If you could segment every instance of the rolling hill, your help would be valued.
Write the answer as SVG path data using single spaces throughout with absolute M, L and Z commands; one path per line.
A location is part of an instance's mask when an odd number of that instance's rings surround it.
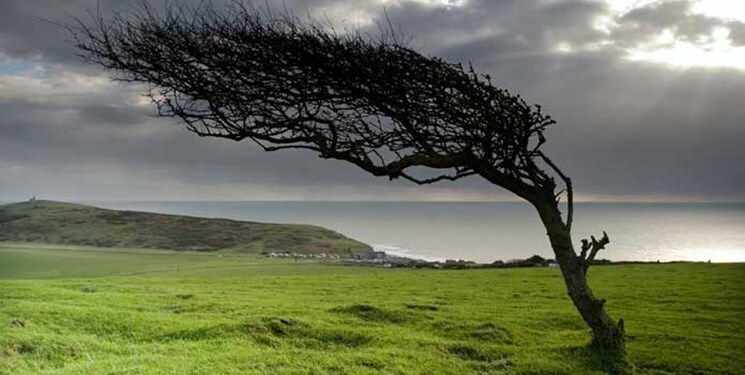
M 116 247 L 203 251 L 228 250 L 237 252 L 258 253 L 263 251 L 292 252 L 303 254 L 362 254 L 372 250 L 368 245 L 344 236 L 338 233 L 318 226 L 297 224 L 275 224 L 129 211 L 108 210 L 84 205 L 42 200 L 0 205 L 0 241 L 79 245 L 102 247 Z

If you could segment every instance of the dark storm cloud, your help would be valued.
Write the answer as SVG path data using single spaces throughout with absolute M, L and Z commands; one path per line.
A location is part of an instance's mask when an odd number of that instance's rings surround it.
M 597 19 L 611 15 L 608 7 L 599 1 L 469 0 L 462 6 L 439 6 L 413 1 L 388 2 L 384 7 L 395 28 L 412 37 L 411 46 L 426 54 L 441 56 L 450 61 L 471 61 L 480 72 L 491 74 L 496 84 L 522 94 L 527 100 L 544 105 L 544 109 L 559 121 L 548 134 L 548 148 L 574 178 L 579 192 L 590 195 L 623 195 L 702 196 L 717 199 L 744 199 L 745 174 L 740 160 L 745 160 L 745 149 L 738 144 L 745 134 L 739 119 L 745 118 L 745 73 L 729 69 L 677 69 L 625 59 L 622 47 L 644 43 L 667 28 L 673 30 L 680 39 L 703 43 L 716 27 L 729 27 L 732 41 L 743 45 L 745 32 L 741 23 L 692 14 L 688 2 L 675 1 L 638 9 L 624 15 L 610 31 L 596 28 Z M 105 188 L 113 198 L 158 196 L 163 192 L 148 189 L 205 187 L 194 194 L 209 199 L 219 199 L 226 190 L 218 186 L 266 185 L 270 189 L 290 188 L 331 190 L 338 185 L 354 190 L 369 189 L 371 197 L 388 186 L 404 189 L 405 183 L 373 178 L 344 163 L 319 159 L 311 154 L 299 152 L 264 153 L 252 144 L 193 137 L 172 120 L 156 119 L 152 108 L 142 103 L 137 88 L 109 82 L 96 67 L 83 65 L 76 57 L 66 34 L 58 27 L 38 18 L 61 22 L 96 9 L 96 1 L 73 0 L 62 3 L 41 0 L 5 1 L 0 7 L 0 54 L 33 67 L 36 63 L 46 68 L 39 76 L 0 76 L 0 174 L 0 200 L 44 183 L 57 184 L 61 194 L 106 197 Z M 324 15 L 337 25 L 359 26 L 374 34 L 378 25 L 363 18 L 383 19 L 383 7 L 378 1 L 296 1 L 284 2 L 298 14 Z M 455 184 L 443 185 L 467 192 L 479 191 L 490 195 L 495 189 L 475 178 Z M 113 8 L 126 9 L 140 1 L 100 1 L 100 11 L 107 15 Z M 139 187 L 144 191 L 130 194 L 118 187 L 120 180 Z
M 742 74 L 734 74 L 728 71 L 695 71 L 673 74 L 656 65 L 617 64 L 611 67 L 588 64 L 574 71 L 574 77 L 590 76 L 590 79 L 558 80 L 544 89 L 557 93 L 548 105 L 558 116 L 560 123 L 551 134 L 556 142 L 550 146 L 560 160 L 564 160 L 578 180 L 584 181 L 585 189 L 596 192 L 601 191 L 611 194 L 631 194 L 635 191 L 643 191 L 648 194 L 689 194 L 713 197 L 720 195 L 741 195 L 745 188 L 745 179 L 740 161 L 745 157 L 745 152 L 739 142 L 745 138 L 745 129 L 738 119 L 745 115 L 745 109 L 739 104 L 745 94 L 745 80 Z M 584 95 L 557 95 L 562 92 L 582 92 Z
M 73 22 L 73 17 L 85 17 L 86 12 L 95 12 L 97 8 L 97 2 L 88 0 L 44 1 L 4 0 L 1 6 L 0 17 L 0 52 L 11 58 L 28 59 L 43 59 L 56 62 L 79 63 L 74 51 L 70 47 L 70 39 L 60 24 Z M 114 1 L 101 0 L 99 8 L 105 11 L 111 9 L 111 5 Z M 132 1 L 121 1 L 122 5 L 132 4 Z
M 521 57 L 531 53 L 544 53 L 555 47 L 557 42 L 564 42 L 581 45 L 597 41 L 604 35 L 591 26 L 595 17 L 607 11 L 607 6 L 595 1 L 573 1 L 551 2 L 536 0 L 505 0 L 501 1 L 471 0 L 463 7 L 434 7 L 410 1 L 387 9 L 394 23 L 405 35 L 413 35 L 412 45 L 431 53 L 448 55 L 454 61 L 474 60 L 473 55 L 485 55 L 498 58 Z
M 158 168 L 171 178 L 184 182 L 236 183 L 244 181 L 252 175 L 260 175 L 262 183 L 302 183 L 313 184 L 333 178 L 334 174 L 322 160 L 307 160 L 307 155 L 298 156 L 297 152 L 266 155 L 260 150 L 246 144 L 220 140 L 195 138 L 180 126 L 169 126 L 169 120 L 152 118 L 152 109 L 136 106 L 119 108 L 99 105 L 62 106 L 43 103 L 3 100 L 0 104 L 0 113 L 8 113 L 0 123 L 0 154 L 5 161 L 28 164 L 51 169 L 72 165 L 81 160 L 93 160 L 101 164 L 124 166 L 135 170 L 139 168 Z M 283 173 L 276 173 L 279 164 Z M 294 162 L 304 159 L 305 163 L 298 164 Z M 341 169 L 352 169 L 345 165 Z M 340 180 L 344 182 L 343 173 Z
M 658 2 L 632 10 L 619 19 L 619 26 L 614 33 L 614 38 L 618 41 L 628 45 L 634 45 L 652 40 L 666 30 L 674 35 L 676 40 L 682 40 L 694 43 L 707 43 L 712 41 L 712 36 L 717 27 L 729 30 L 731 40 L 736 44 L 741 44 L 741 23 L 729 21 L 704 15 L 691 13 L 692 1 L 678 0 L 678 1 Z

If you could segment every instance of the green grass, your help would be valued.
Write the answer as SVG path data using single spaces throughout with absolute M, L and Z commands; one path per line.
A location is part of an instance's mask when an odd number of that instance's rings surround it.
M 120 248 L 100 248 L 80 246 L 25 243 L 0 243 L 0 279 L 46 279 L 76 277 L 122 276 L 141 275 L 156 275 L 164 277 L 194 277 L 265 275 L 312 274 L 328 272 L 328 266 L 321 263 L 306 260 L 282 259 L 269 259 L 251 256 L 243 256 L 227 253 L 170 251 L 166 250 Z M 353 267 L 338 267 L 337 273 L 358 273 L 361 269 Z
M 149 248 L 179 250 L 223 251 L 245 253 L 258 253 L 264 251 L 281 251 L 308 254 L 320 253 L 343 254 L 362 254 L 372 250 L 370 246 L 319 226 L 296 224 L 273 224 L 142 212 L 109 210 L 83 205 L 50 201 L 34 201 L 0 205 L 0 241 L 10 241 L 55 244 L 84 245 L 100 247 Z
M 179 254 L 163 252 L 127 253 L 122 249 L 27 247 L 7 244 L 0 252 L 0 294 L 0 374 L 532 374 L 604 374 L 601 358 L 586 347 L 591 337 L 567 296 L 557 268 L 468 270 L 458 271 L 364 268 L 239 257 Z M 665 264 L 592 267 L 589 276 L 597 294 L 607 298 L 609 312 L 626 320 L 629 359 L 638 374 L 745 374 L 745 264 Z

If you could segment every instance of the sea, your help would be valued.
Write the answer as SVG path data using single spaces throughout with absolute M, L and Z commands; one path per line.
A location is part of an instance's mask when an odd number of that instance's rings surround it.
M 552 258 L 549 242 L 537 214 L 529 204 L 513 202 L 325 202 L 309 201 L 295 202 L 237 201 L 152 201 L 144 202 L 100 201 L 83 203 L 105 208 L 133 210 L 263 222 L 312 224 L 328 228 L 371 245 L 374 249 L 392 254 L 427 260 L 463 259 L 484 263 L 526 258 L 535 255 Z M 573 234 L 574 242 L 607 232 L 611 241 L 597 257 L 616 261 L 662 261 L 745 262 L 745 203 L 575 203 Z

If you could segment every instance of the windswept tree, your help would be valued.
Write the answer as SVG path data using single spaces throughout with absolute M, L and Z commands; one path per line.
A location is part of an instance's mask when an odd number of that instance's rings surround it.
M 523 99 L 493 85 L 489 76 L 477 74 L 472 68 L 425 56 L 408 47 L 389 32 L 373 37 L 354 31 L 336 32 L 327 25 L 236 3 L 227 9 L 216 9 L 208 3 L 195 8 L 173 7 L 158 13 L 146 5 L 125 16 L 120 14 L 107 19 L 98 15 L 69 27 L 83 59 L 112 71 L 115 80 L 148 84 L 148 94 L 162 116 L 179 118 L 189 130 L 200 136 L 253 141 L 267 151 L 303 149 L 317 153 L 321 158 L 345 160 L 378 177 L 401 178 L 420 184 L 478 176 L 525 199 L 537 210 L 560 268 L 571 300 L 594 334 L 593 343 L 599 348 L 624 353 L 624 321 L 614 321 L 606 312 L 603 299 L 596 298 L 587 283 L 587 270 L 600 250 L 610 241 L 604 232 L 600 239 L 582 240 L 578 254 L 572 241 L 573 193 L 571 180 L 542 150 L 545 129 L 555 121 L 541 112 L 541 107 L 527 104 Z M 561 214 L 558 199 L 566 195 L 567 216 Z

